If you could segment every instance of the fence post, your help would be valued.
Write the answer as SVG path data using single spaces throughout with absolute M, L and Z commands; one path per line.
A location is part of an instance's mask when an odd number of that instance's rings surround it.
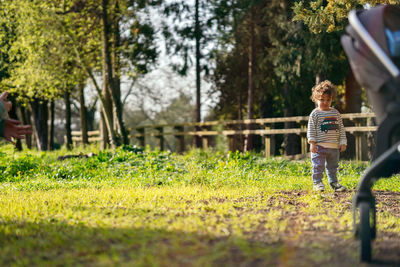
M 164 142 L 163 127 L 157 127 L 155 128 L 157 132 L 155 136 L 158 140 L 158 143 L 160 151 L 163 151 L 164 149 Z
M 267 134 L 264 136 L 265 140 L 265 156 L 266 158 L 270 158 L 271 156 L 271 135 Z M 271 128 L 271 126 L 269 125 L 265 125 L 265 130 L 270 130 Z
M 229 134 L 231 135 L 227 135 L 229 146 L 229 151 L 235 152 L 237 149 L 237 136 L 234 134 Z M 230 124 L 229 124 L 225 127 L 229 130 L 235 130 L 235 129 L 234 125 Z
M 139 144 L 141 147 L 145 147 L 145 129 L 144 127 L 142 128 L 138 128 L 136 129 L 139 134 L 140 135 L 136 138 L 139 140 Z
M 303 130 L 307 131 L 307 123 L 305 122 L 301 122 L 300 125 L 300 127 L 302 131 L 300 134 L 301 138 L 301 154 L 305 156 L 307 155 L 307 149 L 308 145 L 307 140 L 307 133 L 305 132 L 303 132 Z
M 209 138 L 211 138 L 207 135 L 202 135 L 202 145 L 203 149 L 207 149 L 209 147 L 210 143 L 209 140 L 210 142 Z M 207 131 L 209 131 L 211 127 L 209 126 L 202 126 L 202 130 Z
M 182 133 L 184 131 L 184 127 L 180 126 L 175 126 L 174 129 L 176 133 L 175 135 L 174 135 L 177 140 L 177 153 L 181 154 L 182 153 L 185 151 L 184 136 Z
M 361 161 L 362 159 L 362 133 L 360 132 L 355 131 L 354 133 L 355 139 L 355 151 L 356 161 Z M 355 126 L 357 127 L 361 126 L 361 123 L 359 119 L 355 119 Z

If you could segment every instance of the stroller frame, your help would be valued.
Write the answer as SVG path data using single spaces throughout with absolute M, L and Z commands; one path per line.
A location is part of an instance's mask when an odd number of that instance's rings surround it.
M 389 177 L 400 170 L 400 141 L 392 139 L 393 135 L 397 133 L 400 125 L 400 100 L 396 98 L 387 105 L 386 109 L 387 113 L 382 122 L 379 124 L 377 132 L 377 148 L 375 152 L 375 159 L 370 166 L 365 172 L 360 180 L 356 193 L 353 199 L 353 226 L 355 236 L 360 239 L 360 260 L 363 262 L 371 262 L 371 242 L 376 238 L 376 216 L 375 199 L 371 190 L 374 182 L 381 178 Z M 375 41 L 364 27 L 357 16 L 357 11 L 354 10 L 349 13 L 349 22 L 357 34 L 384 66 L 392 76 L 392 90 L 400 90 L 395 87 L 400 85 L 400 71 L 382 49 Z

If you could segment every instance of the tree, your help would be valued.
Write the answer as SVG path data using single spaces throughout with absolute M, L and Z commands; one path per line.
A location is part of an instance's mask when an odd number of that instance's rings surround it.
M 266 3 L 262 1 L 252 0 L 226 0 L 224 1 L 213 1 L 214 7 L 213 12 L 219 34 L 219 40 L 222 50 L 214 52 L 218 58 L 224 57 L 227 59 L 232 60 L 232 64 L 239 64 L 247 66 L 244 73 L 243 67 L 231 66 L 225 70 L 230 71 L 237 71 L 241 68 L 241 74 L 235 78 L 235 83 L 239 85 L 243 88 L 243 84 L 246 84 L 246 93 L 241 89 L 236 89 L 236 96 L 233 101 L 239 102 L 238 113 L 238 117 L 243 118 L 242 111 L 244 107 L 247 107 L 246 118 L 251 119 L 255 118 L 257 104 L 255 100 L 262 82 L 266 74 L 260 74 L 260 66 L 263 59 L 260 52 L 265 44 L 262 39 L 267 37 L 265 33 L 265 24 L 264 19 Z M 244 147 L 245 150 L 251 150 L 254 145 L 254 136 L 250 134 L 246 136 Z M 224 81 L 231 85 L 229 90 L 233 91 L 236 86 L 232 85 L 229 78 Z M 221 61 L 217 61 L 217 65 L 215 74 L 219 74 L 218 65 Z M 248 129 L 252 130 L 252 125 L 248 124 Z M 243 104 L 247 99 L 247 105 Z
M 168 54 L 175 55 L 181 58 L 180 63 L 172 63 L 174 69 L 181 75 L 186 75 L 192 64 L 194 59 L 196 85 L 195 98 L 195 104 L 194 122 L 201 122 L 201 87 L 202 71 L 208 73 L 209 66 L 207 58 L 205 56 L 204 49 L 213 37 L 212 28 L 212 21 L 209 15 L 210 6 L 209 1 L 201 0 L 194 0 L 194 5 L 187 4 L 187 1 L 179 0 L 175 0 L 168 4 L 164 8 L 164 13 L 167 17 L 167 22 L 163 22 L 163 33 L 166 40 L 166 48 Z M 194 142 L 196 147 L 201 147 L 201 138 L 196 135 Z M 170 21 L 176 22 L 171 25 Z
M 82 144 L 85 145 L 89 144 L 88 135 L 88 129 L 87 110 L 85 101 L 84 90 L 85 84 L 82 80 L 78 85 L 79 100 L 80 106 L 80 124 L 81 128 Z
M 246 106 L 248 119 L 257 116 L 271 117 L 280 116 L 307 115 L 312 108 L 312 103 L 309 99 L 310 90 L 315 82 L 316 70 L 324 70 L 334 81 L 333 74 L 339 69 L 333 62 L 340 57 L 329 57 L 330 61 L 322 60 L 325 54 L 336 54 L 337 48 L 332 45 L 326 46 L 322 49 L 315 49 L 327 40 L 326 36 L 319 38 L 314 35 L 300 22 L 290 21 L 294 14 L 289 1 L 241 1 L 226 0 L 214 2 L 214 17 L 217 22 L 219 33 L 218 46 L 214 53 L 216 60 L 216 67 L 213 73 L 213 80 L 217 89 L 221 92 L 219 110 L 227 117 L 226 111 L 230 112 L 229 117 L 242 119 L 242 111 Z M 245 149 L 249 150 L 252 142 L 246 142 Z M 285 146 L 290 146 L 289 137 L 284 142 Z M 338 73 L 344 73 L 347 68 L 343 68 Z M 295 153 L 295 149 L 289 153 Z M 247 86 L 247 91 L 243 90 Z
M 2 1 L 3 9 L 7 14 L 6 19 L 9 19 L 15 34 L 10 47 L 7 52 L 8 57 L 11 59 L 9 67 L 9 77 L 2 81 L 2 86 L 7 88 L 10 92 L 15 93 L 20 101 L 31 102 L 31 107 L 34 118 L 37 139 L 40 144 L 39 148 L 46 151 L 48 147 L 48 132 L 47 134 L 48 109 L 47 105 L 48 101 L 59 97 L 63 91 L 69 89 L 73 84 L 75 80 L 73 68 L 73 64 L 69 59 L 67 51 L 64 47 L 65 43 L 62 39 L 56 24 L 52 23 L 54 20 L 50 12 L 45 12 L 51 8 L 51 3 L 44 3 L 41 1 L 31 1 L 19 0 L 17 1 Z
M 121 72 L 125 66 L 126 73 L 134 73 L 134 75 L 140 75 L 146 72 L 149 65 L 154 63 L 157 54 L 152 42 L 154 32 L 149 24 L 140 22 L 139 16 L 135 17 L 138 14 L 132 13 L 145 9 L 147 5 L 159 3 L 156 1 L 112 1 L 102 0 L 102 10 L 101 14 L 102 30 L 102 57 L 103 61 L 102 65 L 103 77 L 103 94 L 106 100 L 110 95 L 113 104 L 118 124 L 122 137 L 122 141 L 125 145 L 129 142 L 123 119 L 123 106 L 121 101 L 120 82 Z M 119 24 L 125 19 L 125 23 L 130 24 L 130 36 L 120 39 L 122 29 Z M 108 128 L 112 142 L 116 142 L 116 136 L 113 136 L 113 131 Z M 133 53 L 125 58 L 126 65 L 121 64 L 123 58 L 121 57 L 129 53 Z M 111 108 L 109 104 L 105 101 L 106 106 L 109 114 Z
M 138 72 L 143 73 L 146 68 L 155 58 L 157 54 L 151 43 L 152 31 L 144 33 L 135 30 L 146 28 L 134 17 L 125 18 L 125 22 L 133 25 L 131 33 L 127 38 L 117 38 L 122 30 L 119 24 L 122 18 L 145 7 L 150 1 L 102 1 L 99 9 L 99 1 L 82 1 L 78 0 L 64 1 L 33 1 L 19 0 L 7 2 L 8 8 L 15 14 L 21 15 L 22 21 L 18 20 L 18 37 L 13 55 L 21 54 L 14 67 L 14 71 L 9 80 L 9 86 L 24 88 L 23 95 L 39 96 L 45 100 L 60 97 L 82 82 L 82 77 L 89 77 L 93 83 L 101 103 L 102 112 L 110 139 L 111 146 L 115 147 L 118 143 L 117 136 L 113 123 L 113 109 L 124 144 L 128 142 L 127 135 L 122 117 L 123 112 L 120 96 L 119 78 L 122 74 L 123 68 L 128 73 Z M 103 85 L 101 90 L 96 78 L 96 74 L 99 70 L 103 70 Z M 131 52 L 136 52 L 128 58 L 122 63 L 122 55 Z M 99 56 L 104 60 L 102 65 L 97 64 Z M 129 39 L 137 42 L 133 44 L 129 42 Z M 32 40 L 27 43 L 22 41 L 27 39 Z M 49 59 L 45 61 L 39 60 L 44 58 Z M 137 35 L 132 39 L 132 34 Z
M 10 58 L 8 53 L 11 47 L 12 42 L 15 40 L 15 29 L 14 24 L 9 22 L 14 21 L 14 18 L 5 19 L 9 17 L 8 10 L 4 7 L 4 3 L 0 3 L 0 84 L 5 79 L 9 78 L 10 74 L 10 66 L 12 62 L 10 62 Z M 10 95 L 8 98 L 12 103 L 12 108 L 9 113 L 10 118 L 18 120 L 17 111 L 17 102 L 15 96 Z M 22 151 L 22 145 L 21 140 L 18 139 L 16 142 L 16 148 L 20 151 Z M 30 140 L 30 136 L 26 139 Z M 28 146 L 30 141 L 27 141 Z
M 340 36 L 344 33 L 344 29 L 348 22 L 347 18 L 350 10 L 357 8 L 362 8 L 367 4 L 371 6 L 379 4 L 399 4 L 400 1 L 396 0 L 387 1 L 383 0 L 367 1 L 368 0 L 358 1 L 352 0 L 338 1 L 329 0 L 325 1 L 295 1 L 293 8 L 295 15 L 293 20 L 302 21 L 306 25 L 315 38 L 312 39 L 311 47 L 316 51 L 317 59 L 315 61 L 319 63 L 316 67 L 322 71 L 316 75 L 318 82 L 318 77 L 326 77 L 329 72 L 331 78 L 333 73 L 337 74 L 334 80 L 335 84 L 340 84 L 346 79 L 345 108 L 346 112 L 360 112 L 361 108 L 361 87 L 355 82 L 353 73 L 349 67 L 340 42 Z
M 342 31 L 348 23 L 347 20 L 350 10 L 358 8 L 362 8 L 366 5 L 373 6 L 380 4 L 399 4 L 400 0 L 347 0 L 337 1 L 333 0 L 317 1 L 310 1 L 298 0 L 293 4 L 293 8 L 295 15 L 294 20 L 298 20 L 303 21 L 312 32 L 318 34 L 324 32 L 328 33 L 338 31 Z

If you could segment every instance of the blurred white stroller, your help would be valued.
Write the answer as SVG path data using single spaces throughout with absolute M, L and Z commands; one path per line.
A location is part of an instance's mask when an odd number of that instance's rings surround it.
M 349 25 L 346 29 L 346 35 L 342 36 L 341 42 L 348 57 L 350 64 L 358 83 L 366 89 L 368 98 L 376 115 L 378 125 L 376 145 L 376 149 L 373 162 L 360 180 L 356 194 L 353 200 L 353 217 L 355 234 L 361 240 L 360 249 L 360 259 L 364 262 L 371 262 L 371 242 L 376 236 L 376 217 L 375 200 L 370 189 L 376 180 L 385 177 L 389 177 L 400 171 L 400 73 L 399 69 L 400 63 L 400 7 L 392 5 L 382 5 L 367 10 L 351 11 L 349 15 Z

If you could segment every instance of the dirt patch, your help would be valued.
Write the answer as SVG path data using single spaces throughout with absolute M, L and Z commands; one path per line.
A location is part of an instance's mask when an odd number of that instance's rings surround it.
M 253 228 L 243 233 L 243 238 L 250 242 L 258 243 L 263 247 L 280 248 L 275 250 L 280 252 L 267 262 L 263 259 L 256 259 L 243 265 L 258 266 L 338 266 L 342 267 L 349 266 L 360 266 L 359 259 L 359 253 L 360 241 L 353 236 L 352 219 L 350 215 L 353 211 L 353 197 L 356 191 L 338 192 L 327 191 L 321 194 L 304 190 L 294 191 L 265 192 L 252 196 L 246 196 L 235 199 L 213 197 L 200 203 L 206 205 L 226 203 L 231 203 L 236 216 L 246 218 L 253 214 L 260 214 L 256 222 L 252 222 Z M 378 228 L 377 237 L 372 244 L 373 262 L 369 266 L 400 266 L 400 233 L 386 227 L 383 231 L 378 219 Z M 376 210 L 378 216 L 400 217 L 400 192 L 373 191 L 376 201 Z M 232 248 L 231 257 L 237 260 L 230 262 L 234 265 L 242 263 L 244 259 L 240 260 L 241 253 Z M 223 218 L 219 218 L 225 223 L 230 223 Z M 341 217 L 345 215 L 345 220 Z
M 322 228 L 313 230 L 310 226 L 310 230 L 302 233 L 301 238 L 302 242 L 308 246 L 300 247 L 300 258 L 302 253 L 310 253 L 309 244 L 315 244 L 316 247 L 324 247 L 328 249 L 332 255 L 326 263 L 332 266 L 353 266 L 358 265 L 358 262 L 354 262 L 354 258 L 348 256 L 355 253 L 358 261 L 358 257 L 360 242 L 357 238 L 345 238 L 352 235 L 352 228 L 344 232 L 327 231 Z M 373 254 L 373 261 L 370 266 L 400 266 L 400 236 L 398 233 L 378 231 L 376 240 L 372 242 Z M 382 213 L 388 213 L 396 217 L 400 217 L 400 193 L 396 192 L 373 191 L 376 201 L 377 214 Z M 346 208 L 352 210 L 352 198 L 356 192 L 347 192 L 345 193 L 334 193 L 334 197 L 326 199 L 327 205 L 332 200 L 337 203 Z M 306 214 L 296 214 L 304 220 L 309 221 L 314 220 Z M 292 200 L 288 200 L 286 204 L 290 205 Z M 379 220 L 377 224 L 379 228 Z M 300 193 L 294 193 L 297 195 Z
M 288 225 L 285 231 L 269 237 L 264 233 L 260 232 L 263 228 L 256 229 L 250 235 L 263 242 L 281 242 L 285 243 L 285 249 L 289 251 L 281 260 L 279 265 L 288 266 L 295 266 L 297 262 L 301 266 L 313 266 L 323 264 L 330 266 L 359 266 L 359 251 L 360 241 L 353 237 L 353 229 L 338 230 L 336 229 L 327 229 L 326 225 L 321 225 L 321 221 L 317 215 L 305 212 L 301 207 L 308 207 L 307 203 L 301 201 L 301 197 L 310 195 L 310 191 L 289 192 L 281 192 L 268 198 L 268 207 L 263 211 L 268 212 L 272 209 L 280 210 L 285 207 L 296 207 L 288 211 L 286 210 L 282 212 L 282 219 L 288 219 Z M 376 240 L 372 243 L 373 253 L 373 261 L 369 266 L 400 266 L 400 234 L 391 232 L 378 231 Z M 373 194 L 376 199 L 377 214 L 382 213 L 390 214 L 391 216 L 400 217 L 400 193 L 396 192 L 374 191 Z M 327 210 L 331 207 L 338 206 L 342 209 L 351 212 L 353 208 L 352 199 L 355 193 L 353 190 L 347 192 L 337 193 L 329 192 L 321 194 L 321 210 Z M 340 218 L 332 218 L 334 222 Z M 379 228 L 379 220 L 377 223 Z
M 377 212 L 388 212 L 397 217 L 400 217 L 400 192 L 393 192 L 379 191 L 375 191 L 374 193 L 376 200 Z

